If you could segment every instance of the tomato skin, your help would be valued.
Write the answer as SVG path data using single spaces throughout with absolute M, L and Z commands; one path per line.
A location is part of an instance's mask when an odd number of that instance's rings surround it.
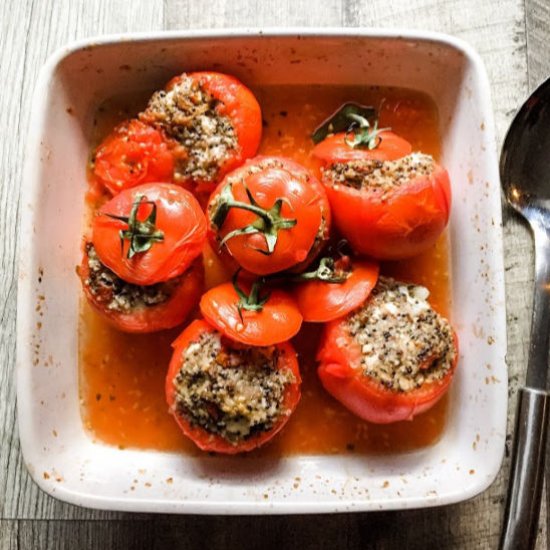
M 183 273 L 200 254 L 206 241 L 206 220 L 198 202 L 191 193 L 176 185 L 164 183 L 154 183 L 134 187 L 117 195 L 98 210 L 92 222 L 92 241 L 101 262 L 125 281 L 139 285 L 148 285 L 169 280 Z M 119 232 L 127 228 L 127 224 L 119 220 L 110 218 L 106 214 L 128 217 L 133 204 L 139 195 L 145 196 L 147 200 L 154 201 L 157 206 L 156 227 L 164 232 L 164 241 L 154 243 L 148 251 L 136 254 L 133 258 L 127 258 L 129 242 L 125 239 L 123 251 L 121 247 Z M 143 203 L 138 210 L 138 217 L 141 221 L 151 212 L 151 206 Z
M 207 211 L 210 215 L 220 194 L 231 181 L 234 200 L 249 203 L 245 188 L 245 184 L 262 208 L 269 209 L 274 205 L 277 199 L 285 198 L 291 203 L 283 202 L 280 216 L 289 219 L 296 219 L 297 223 L 294 227 L 280 230 L 274 251 L 270 256 L 258 251 L 266 249 L 265 240 L 261 234 L 242 235 L 236 236 L 227 241 L 223 248 L 241 267 L 251 273 L 265 275 L 289 269 L 307 261 L 312 261 L 321 248 L 316 240 L 323 223 L 324 229 L 321 241 L 328 237 L 331 219 L 330 209 L 325 189 L 309 171 L 294 161 L 283 157 L 270 157 L 258 156 L 248 161 L 242 166 L 229 174 L 217 187 L 210 198 Z M 256 214 L 238 208 L 231 208 L 221 228 L 217 228 L 210 218 L 208 237 L 214 250 L 219 250 L 221 240 L 231 231 L 247 226 L 259 219 Z M 259 171 L 251 173 L 251 171 L 260 167 Z
M 229 118 L 234 128 L 237 139 L 238 146 L 233 153 L 220 167 L 216 181 L 203 180 L 192 180 L 193 185 L 198 193 L 211 193 L 215 186 L 227 173 L 241 165 L 245 160 L 254 156 L 259 148 L 262 132 L 262 117 L 260 105 L 251 91 L 241 82 L 233 76 L 215 72 L 205 71 L 185 74 L 175 77 L 167 83 L 166 88 L 167 92 L 181 82 L 183 78 L 190 78 L 197 83 L 215 99 L 219 102 L 216 107 L 219 114 Z M 146 120 L 146 116 L 142 116 L 142 120 Z
M 300 388 L 301 380 L 296 353 L 290 343 L 286 342 L 276 345 L 280 351 L 277 369 L 290 369 L 295 377 L 295 382 L 287 386 L 282 406 L 290 412 L 282 416 L 269 431 L 254 435 L 248 439 L 237 444 L 232 444 L 219 435 L 209 433 L 199 426 L 194 426 L 186 419 L 178 415 L 175 411 L 176 396 L 173 382 L 181 366 L 181 356 L 190 344 L 198 340 L 203 333 L 217 331 L 201 318 L 192 322 L 173 343 L 174 352 L 169 366 L 165 384 L 166 399 L 171 413 L 182 432 L 194 442 L 201 450 L 227 454 L 236 454 L 253 450 L 268 442 L 284 427 L 299 402 L 301 395 Z M 230 346 L 230 341 L 225 343 Z
M 419 254 L 433 246 L 446 226 L 449 218 L 451 205 L 451 191 L 448 173 L 444 168 L 437 165 L 431 176 L 421 176 L 396 189 L 388 197 L 381 199 L 382 191 L 377 190 L 369 191 L 354 188 L 343 185 L 326 184 L 326 189 L 332 209 L 334 222 L 337 228 L 348 241 L 355 252 L 383 260 L 395 260 L 408 258 Z
M 369 149 L 365 147 L 352 147 L 346 143 L 346 133 L 338 133 L 328 137 L 313 148 L 312 154 L 321 164 L 326 166 L 338 162 L 346 162 L 358 160 L 396 160 L 405 156 L 412 152 L 412 147 L 409 142 L 390 131 L 383 131 L 379 133 L 380 143 L 373 149 Z
M 108 309 L 90 290 L 89 286 L 85 282 L 89 275 L 89 269 L 86 251 L 78 270 L 86 298 L 92 307 L 110 324 L 118 330 L 129 333 L 149 333 L 176 327 L 184 321 L 198 303 L 204 284 L 204 270 L 200 259 L 195 261 L 183 276 L 181 282 L 172 295 L 167 301 L 155 306 L 150 306 L 131 313 L 120 312 Z
M 341 317 L 360 306 L 367 298 L 378 280 L 379 266 L 376 262 L 367 260 L 353 260 L 350 276 L 342 283 L 329 283 L 318 280 L 304 282 L 296 284 L 293 290 L 293 295 L 296 300 L 298 307 L 306 322 L 328 322 Z
M 268 346 L 287 341 L 299 332 L 302 322 L 302 316 L 293 298 L 284 291 L 277 289 L 271 290 L 267 301 L 263 306 L 262 311 L 255 311 L 241 310 L 242 321 L 237 308 L 239 297 L 232 283 L 225 283 L 207 291 L 200 300 L 200 306 L 201 312 L 207 321 L 228 338 L 246 344 L 254 346 Z
M 167 140 L 162 132 L 135 119 L 130 119 L 119 124 L 96 149 L 93 172 L 96 180 L 108 190 L 110 194 L 115 195 L 124 190 L 142 184 L 152 182 L 173 182 L 174 160 Z
M 400 393 L 389 390 L 373 379 L 362 375 L 360 363 L 361 357 L 361 349 L 358 343 L 351 338 L 345 329 L 346 317 L 327 324 L 317 359 L 320 363 L 317 373 L 324 388 L 347 408 L 359 417 L 372 423 L 385 424 L 406 420 L 412 420 L 413 417 L 426 411 L 436 404 L 448 389 L 455 371 L 459 352 L 455 353 L 455 361 L 444 378 L 440 381 L 426 383 L 420 388 Z M 458 350 L 458 341 L 454 332 L 455 346 Z

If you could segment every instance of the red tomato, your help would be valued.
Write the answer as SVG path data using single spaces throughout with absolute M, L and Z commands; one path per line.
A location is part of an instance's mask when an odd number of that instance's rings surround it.
M 234 131 L 236 139 L 236 147 L 229 150 L 213 174 L 201 177 L 193 174 L 185 174 L 186 157 L 181 158 L 183 169 L 179 175 L 182 181 L 192 181 L 198 192 L 210 193 L 225 174 L 239 166 L 247 159 L 255 155 L 260 143 L 262 131 L 262 117 L 260 107 L 255 97 L 247 87 L 234 77 L 216 72 L 195 72 L 181 75 L 172 79 L 165 88 L 166 92 L 173 90 L 186 79 L 191 79 L 194 84 L 198 85 L 199 89 L 211 98 L 205 102 L 205 107 L 213 108 L 218 115 L 227 118 Z M 159 118 L 150 108 L 140 114 L 140 120 L 150 124 L 159 124 Z M 178 130 L 160 122 L 168 135 L 178 139 Z M 187 121 L 186 116 L 189 112 L 182 110 L 182 118 Z M 188 150 L 187 159 L 193 158 L 193 151 Z M 197 99 L 193 96 L 191 103 L 196 105 Z M 181 143 L 185 147 L 189 148 L 186 143 Z
M 322 280 L 314 280 L 297 283 L 292 291 L 304 320 L 308 322 L 327 322 L 341 317 L 360 306 L 365 301 L 378 280 L 379 267 L 377 263 L 366 260 L 351 260 L 346 256 L 335 262 L 335 275 L 342 274 L 347 278 L 342 283 L 333 283 Z
M 142 184 L 150 182 L 171 182 L 173 177 L 174 160 L 164 135 L 159 131 L 135 119 L 120 123 L 99 146 L 96 150 L 95 155 L 93 172 L 98 182 L 104 186 L 113 196 L 121 191 Z
M 280 157 L 260 157 L 253 159 L 227 176 L 218 186 L 210 198 L 207 210 L 209 218 L 209 237 L 214 249 L 219 249 L 222 245 L 238 264 L 249 272 L 262 275 L 273 273 L 288 269 L 313 258 L 312 252 L 318 252 L 322 243 L 328 238 L 330 223 L 330 209 L 323 186 L 303 167 L 291 160 Z
M 237 443 L 232 443 L 219 434 L 210 432 L 197 424 L 193 424 L 176 411 L 176 393 L 174 385 L 174 381 L 182 366 L 182 356 L 189 346 L 199 341 L 201 335 L 209 332 L 216 333 L 217 331 L 203 320 L 194 320 L 173 343 L 174 351 L 167 374 L 165 387 L 168 406 L 182 432 L 188 437 L 202 450 L 228 454 L 235 454 L 252 450 L 266 443 L 274 437 L 284 426 L 299 402 L 301 396 L 300 387 L 301 380 L 296 353 L 289 342 L 277 344 L 276 349 L 278 370 L 288 370 L 294 375 L 294 381 L 286 386 L 282 406 L 286 410 L 268 431 L 257 433 Z M 228 340 L 222 341 L 224 351 L 237 347 L 238 345 Z
M 429 176 L 421 175 L 385 194 L 382 189 L 359 189 L 345 185 L 330 183 L 326 177 L 323 180 L 331 206 L 335 225 L 341 233 L 349 242 L 355 252 L 383 260 L 394 260 L 408 258 L 419 254 L 433 246 L 444 229 L 449 219 L 451 203 L 451 192 L 448 172 L 437 164 L 434 170 Z
M 78 270 L 86 298 L 96 311 L 104 317 L 111 325 L 122 331 L 132 333 L 148 333 L 175 327 L 183 322 L 198 303 L 203 287 L 204 272 L 201 260 L 196 260 L 184 274 L 174 280 L 154 286 L 153 292 L 160 291 L 166 291 L 170 294 L 167 300 L 154 305 L 142 305 L 127 311 L 112 307 L 113 296 L 115 292 L 115 288 L 127 290 L 129 286 L 134 287 L 128 290 L 138 292 L 141 287 L 130 285 L 119 279 L 114 285 L 104 285 L 93 290 L 90 281 L 90 269 L 88 259 L 88 247 L 85 248 L 82 262 Z M 109 283 L 113 278 L 109 277 Z
M 302 322 L 302 316 L 293 298 L 284 291 L 277 289 L 266 291 L 264 297 L 252 284 L 252 290 L 248 296 L 240 296 L 235 287 L 235 283 L 228 282 L 214 288 L 205 293 L 202 297 L 200 303 L 201 312 L 206 320 L 226 336 L 236 341 L 255 346 L 267 346 L 287 341 L 299 332 Z
M 347 318 L 333 321 L 326 326 L 321 347 L 317 358 L 319 362 L 318 375 L 325 389 L 352 412 L 361 418 L 370 422 L 383 424 L 410 419 L 428 410 L 447 392 L 455 371 L 458 354 L 456 351 L 454 363 L 443 379 L 424 384 L 418 388 L 404 392 L 397 392 L 387 388 L 380 382 L 364 374 L 361 365 L 361 347 L 350 335 L 346 327 Z M 453 333 L 456 349 L 457 345 L 456 334 Z
M 353 147 L 346 142 L 346 138 L 347 134 L 343 132 L 328 137 L 314 147 L 311 154 L 324 165 L 329 165 L 338 162 L 345 162 L 357 160 L 395 160 L 411 153 L 412 149 L 410 143 L 388 130 L 381 130 L 378 136 L 378 143 L 376 147 L 372 149 L 365 147 Z
M 102 263 L 114 272 L 125 281 L 139 285 L 148 285 L 169 280 L 183 273 L 201 252 L 206 240 L 206 219 L 198 203 L 191 193 L 176 185 L 163 183 L 156 183 L 139 186 L 122 192 L 101 207 L 94 217 L 92 224 L 93 233 L 92 242 Z M 130 225 L 132 212 L 136 214 L 134 224 Z M 112 216 L 122 217 L 128 221 L 116 219 Z M 121 233 L 126 233 L 126 238 L 121 239 Z

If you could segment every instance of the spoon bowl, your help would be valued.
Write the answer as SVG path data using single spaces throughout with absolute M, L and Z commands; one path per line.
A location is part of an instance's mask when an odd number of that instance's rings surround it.
M 550 78 L 537 88 L 517 113 L 506 136 L 501 154 L 500 167 L 501 182 L 505 196 L 509 204 L 528 219 L 530 219 L 532 206 L 550 211 Z

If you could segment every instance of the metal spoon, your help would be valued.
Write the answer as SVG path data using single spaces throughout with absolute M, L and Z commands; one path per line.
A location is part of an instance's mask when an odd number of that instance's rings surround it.
M 533 93 L 517 113 L 506 136 L 501 155 L 500 173 L 503 190 L 509 204 L 526 219 L 532 229 L 535 245 L 535 283 L 526 386 L 519 390 L 512 460 L 504 522 L 500 543 L 501 550 L 534 549 L 536 540 L 543 482 L 550 400 L 547 388 L 549 361 L 550 323 L 550 78 Z

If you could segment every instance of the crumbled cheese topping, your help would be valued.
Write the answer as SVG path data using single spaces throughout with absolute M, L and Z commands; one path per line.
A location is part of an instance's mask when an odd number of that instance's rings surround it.
M 403 185 L 420 176 L 430 176 L 435 169 L 435 162 L 432 156 L 420 153 L 413 153 L 402 158 L 391 161 L 367 160 L 358 160 L 347 162 L 340 162 L 333 164 L 328 168 L 324 170 L 324 177 L 331 184 L 341 184 L 359 189 L 370 189 L 388 192 Z
M 205 181 L 216 181 L 219 170 L 238 146 L 237 134 L 230 118 L 221 114 L 217 108 L 219 101 L 212 97 L 198 82 L 183 74 L 181 81 L 168 91 L 158 91 L 153 94 L 145 111 L 140 114 L 140 118 L 143 122 L 155 125 L 165 131 L 167 135 L 177 140 L 186 151 L 186 155 L 178 155 L 176 161 L 175 176 L 185 179 L 190 178 Z
M 359 344 L 362 352 L 361 365 L 365 375 L 375 379 L 391 390 L 398 392 L 410 391 L 427 383 L 443 379 L 453 364 L 456 354 L 452 329 L 448 321 L 433 310 L 427 300 L 430 292 L 424 287 L 398 282 L 390 278 L 381 277 L 364 306 L 349 316 L 347 326 L 350 333 Z
M 89 275 L 85 282 L 91 293 L 99 303 L 104 304 L 107 310 L 126 313 L 149 307 L 155 306 L 169 300 L 180 280 L 179 277 L 166 282 L 145 286 L 141 286 L 129 283 L 120 278 L 100 261 L 92 244 L 88 242 L 86 246 Z
M 220 334 L 215 331 L 201 334 L 199 341 L 190 344 L 182 355 L 182 366 L 173 382 L 176 392 L 175 411 L 194 425 L 198 425 L 210 433 L 219 435 L 234 445 L 261 432 L 270 430 L 281 416 L 290 414 L 283 406 L 285 387 L 296 380 L 290 369 L 279 370 L 277 366 L 280 351 L 274 347 L 253 347 L 241 349 L 229 348 L 223 344 Z

